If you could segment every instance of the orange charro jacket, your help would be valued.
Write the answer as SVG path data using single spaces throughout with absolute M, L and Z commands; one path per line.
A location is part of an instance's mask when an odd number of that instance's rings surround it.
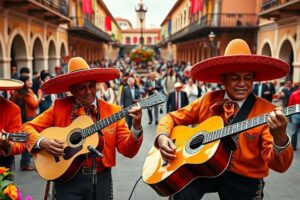
M 123 155 L 130 158 L 134 157 L 137 153 L 142 143 L 143 136 L 137 139 L 135 137 L 129 130 L 125 123 L 125 119 L 124 118 L 120 120 L 101 130 L 104 136 L 105 142 L 105 146 L 103 152 L 104 157 L 102 160 L 103 165 L 106 167 L 110 167 L 115 166 L 116 162 L 116 149 Z M 41 136 L 39 133 L 40 132 L 49 127 L 64 127 L 68 126 L 71 122 L 71 114 L 72 104 L 74 101 L 74 97 L 68 97 L 64 99 L 59 99 L 55 101 L 53 105 L 47 110 L 37 117 L 31 121 L 24 124 L 22 128 L 24 130 L 30 134 L 30 139 L 27 146 L 28 150 L 31 152 L 35 144 Z M 112 104 L 106 102 L 98 99 L 99 110 L 101 119 L 108 117 L 122 109 L 119 106 Z
M 21 113 L 19 107 L 12 102 L 2 97 L 0 97 L 0 109 L 1 113 L 0 118 L 0 130 L 3 130 L 9 133 L 11 133 L 18 132 L 21 128 L 22 125 L 21 120 Z M 23 143 L 12 143 L 11 149 L 9 153 L 4 156 L 9 156 L 13 155 L 20 154 L 25 150 L 26 145 Z M 2 151 L 0 151 L 0 155 L 2 156 L 4 155 Z
M 273 138 L 269 131 L 267 124 L 265 124 L 246 131 L 239 135 L 239 142 L 237 150 L 235 150 L 228 170 L 247 177 L 256 178 L 262 178 L 267 176 L 270 168 L 278 172 L 283 172 L 287 170 L 291 164 L 293 157 L 293 151 L 290 145 L 285 149 L 279 153 L 276 152 L 273 146 Z M 202 122 L 211 116 L 210 109 L 208 108 L 219 100 L 224 98 L 225 90 L 221 90 L 219 91 L 211 92 L 196 100 L 189 105 L 176 111 L 169 113 L 162 118 L 157 128 L 157 135 L 164 133 L 170 134 L 173 127 L 179 125 L 185 125 L 201 123 Z M 273 111 L 275 106 L 271 103 L 259 97 L 256 97 L 256 102 L 248 116 L 250 118 L 264 114 Z

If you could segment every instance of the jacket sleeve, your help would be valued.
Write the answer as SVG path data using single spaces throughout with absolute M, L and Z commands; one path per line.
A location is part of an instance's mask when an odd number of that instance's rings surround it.
M 55 126 L 54 125 L 54 119 L 55 121 L 54 114 L 54 108 L 53 104 L 50 108 L 31 121 L 27 122 L 28 123 L 23 124 L 22 130 L 23 130 L 29 134 L 29 139 L 27 143 L 27 148 L 30 153 L 38 140 L 42 137 L 40 134 L 40 132 L 49 127 Z
M 123 118 L 117 122 L 116 139 L 117 151 L 126 157 L 132 158 L 136 155 L 139 150 L 143 140 L 143 135 L 142 135 L 138 138 L 135 137 L 131 131 L 129 131 L 129 130 L 125 123 L 125 119 Z
M 25 96 L 24 94 L 23 100 L 24 100 L 26 105 L 33 109 L 37 109 L 39 105 L 39 101 L 37 100 L 32 96 L 30 95 L 32 94 L 26 94 Z
M 273 146 L 273 138 L 271 134 L 269 133 L 267 125 L 265 125 L 265 127 L 262 133 L 262 155 L 269 167 L 275 171 L 282 173 L 286 171 L 288 169 L 292 162 L 293 158 L 293 150 L 290 143 L 287 148 L 278 153 L 275 150 Z
M 19 132 L 21 128 L 22 123 L 21 122 L 21 115 L 20 110 L 17 106 L 9 109 L 10 110 L 6 113 L 9 113 L 9 116 L 7 116 L 8 121 L 7 122 L 7 128 L 4 130 L 8 132 L 8 133 L 12 133 Z M 9 152 L 7 153 L 0 151 L 0 155 L 8 156 L 20 154 L 25 150 L 26 144 L 24 143 L 11 142 L 11 147 Z

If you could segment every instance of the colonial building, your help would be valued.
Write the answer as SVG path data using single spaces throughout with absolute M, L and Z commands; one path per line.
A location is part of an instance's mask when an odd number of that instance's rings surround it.
M 160 28 L 143 28 L 143 30 L 141 30 L 141 26 L 140 21 L 138 25 L 137 23 L 137 28 L 133 28 L 129 20 L 122 18 L 115 18 L 117 22 L 122 29 L 122 38 L 121 42 L 120 55 L 123 56 L 128 55 L 131 50 L 141 44 L 141 34 L 143 37 L 144 43 L 144 47 L 154 49 L 159 40 L 160 34 Z
M 260 0 L 259 13 L 260 20 L 257 43 L 257 53 L 274 57 L 279 58 L 284 60 L 290 64 L 290 72 L 288 77 L 283 78 L 293 79 L 294 82 L 300 82 L 300 19 L 299 15 L 300 11 L 300 0 Z
M 93 10 L 85 10 L 84 6 L 81 0 L 71 0 L 70 5 L 70 16 L 72 20 L 69 30 L 69 42 L 70 56 L 80 56 L 86 59 L 90 63 L 98 63 L 105 59 L 116 59 L 118 52 L 118 44 L 120 40 L 121 36 L 121 30 L 103 1 L 95 1 L 97 5 L 93 6 Z
M 247 41 L 251 48 L 252 52 L 256 52 L 257 43 L 256 45 L 257 38 L 256 35 L 258 27 L 258 19 L 257 14 L 258 10 L 258 6 L 255 0 L 242 0 L 242 4 L 240 0 L 203 0 L 201 4 L 195 5 L 191 5 L 191 0 L 178 0 L 166 16 L 161 25 L 161 40 L 159 44 L 162 58 L 167 59 L 173 59 L 178 62 L 184 61 L 193 64 L 213 56 L 222 55 L 228 42 L 234 38 L 241 38 Z
M 64 0 L 56 0 L 52 1 L 40 0 L 2 0 L 0 3 L 0 77 L 9 78 L 11 74 L 11 66 L 17 66 L 18 70 L 22 67 L 28 67 L 32 72 L 35 71 L 39 72 L 43 69 L 47 69 L 51 72 L 54 72 L 55 66 L 62 65 L 64 62 L 64 56 L 69 55 L 68 46 L 67 23 L 71 20 L 68 16 L 68 1 Z

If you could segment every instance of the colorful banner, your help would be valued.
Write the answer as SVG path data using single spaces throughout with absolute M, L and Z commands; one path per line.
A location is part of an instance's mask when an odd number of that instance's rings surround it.
M 82 5 L 83 13 L 87 14 L 91 14 L 95 13 L 93 11 L 92 0 L 82 0 Z
M 170 18 L 168 21 L 168 37 L 171 37 L 172 33 L 172 21 Z
M 135 45 L 138 41 L 138 39 L 135 35 L 133 38 L 133 42 Z
M 105 19 L 105 30 L 107 31 L 111 31 L 112 29 L 112 18 L 108 16 L 106 16 Z
M 203 7 L 203 0 L 190 0 L 191 4 L 190 11 L 190 15 L 194 15 L 195 14 L 199 11 L 202 11 Z
M 93 11 L 95 14 L 97 7 L 97 0 L 92 0 L 92 5 Z

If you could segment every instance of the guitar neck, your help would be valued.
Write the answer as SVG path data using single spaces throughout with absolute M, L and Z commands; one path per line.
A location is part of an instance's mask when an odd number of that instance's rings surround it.
M 268 113 L 261 115 L 244 121 L 233 124 L 209 133 L 205 133 L 204 135 L 204 139 L 203 144 L 209 143 L 213 141 L 218 140 L 222 138 L 242 132 L 261 125 L 267 123 L 267 120 L 270 114 L 271 113 Z M 283 109 L 283 113 L 287 116 L 300 112 L 295 107 L 300 105 L 292 105 L 294 106 L 290 106 Z
M 85 138 L 112 124 L 121 119 L 127 115 L 129 114 L 129 110 L 133 107 L 137 105 L 135 104 L 133 105 L 132 105 L 123 109 L 120 111 L 112 115 L 111 116 L 98 121 L 94 124 L 82 130 L 83 136 Z

